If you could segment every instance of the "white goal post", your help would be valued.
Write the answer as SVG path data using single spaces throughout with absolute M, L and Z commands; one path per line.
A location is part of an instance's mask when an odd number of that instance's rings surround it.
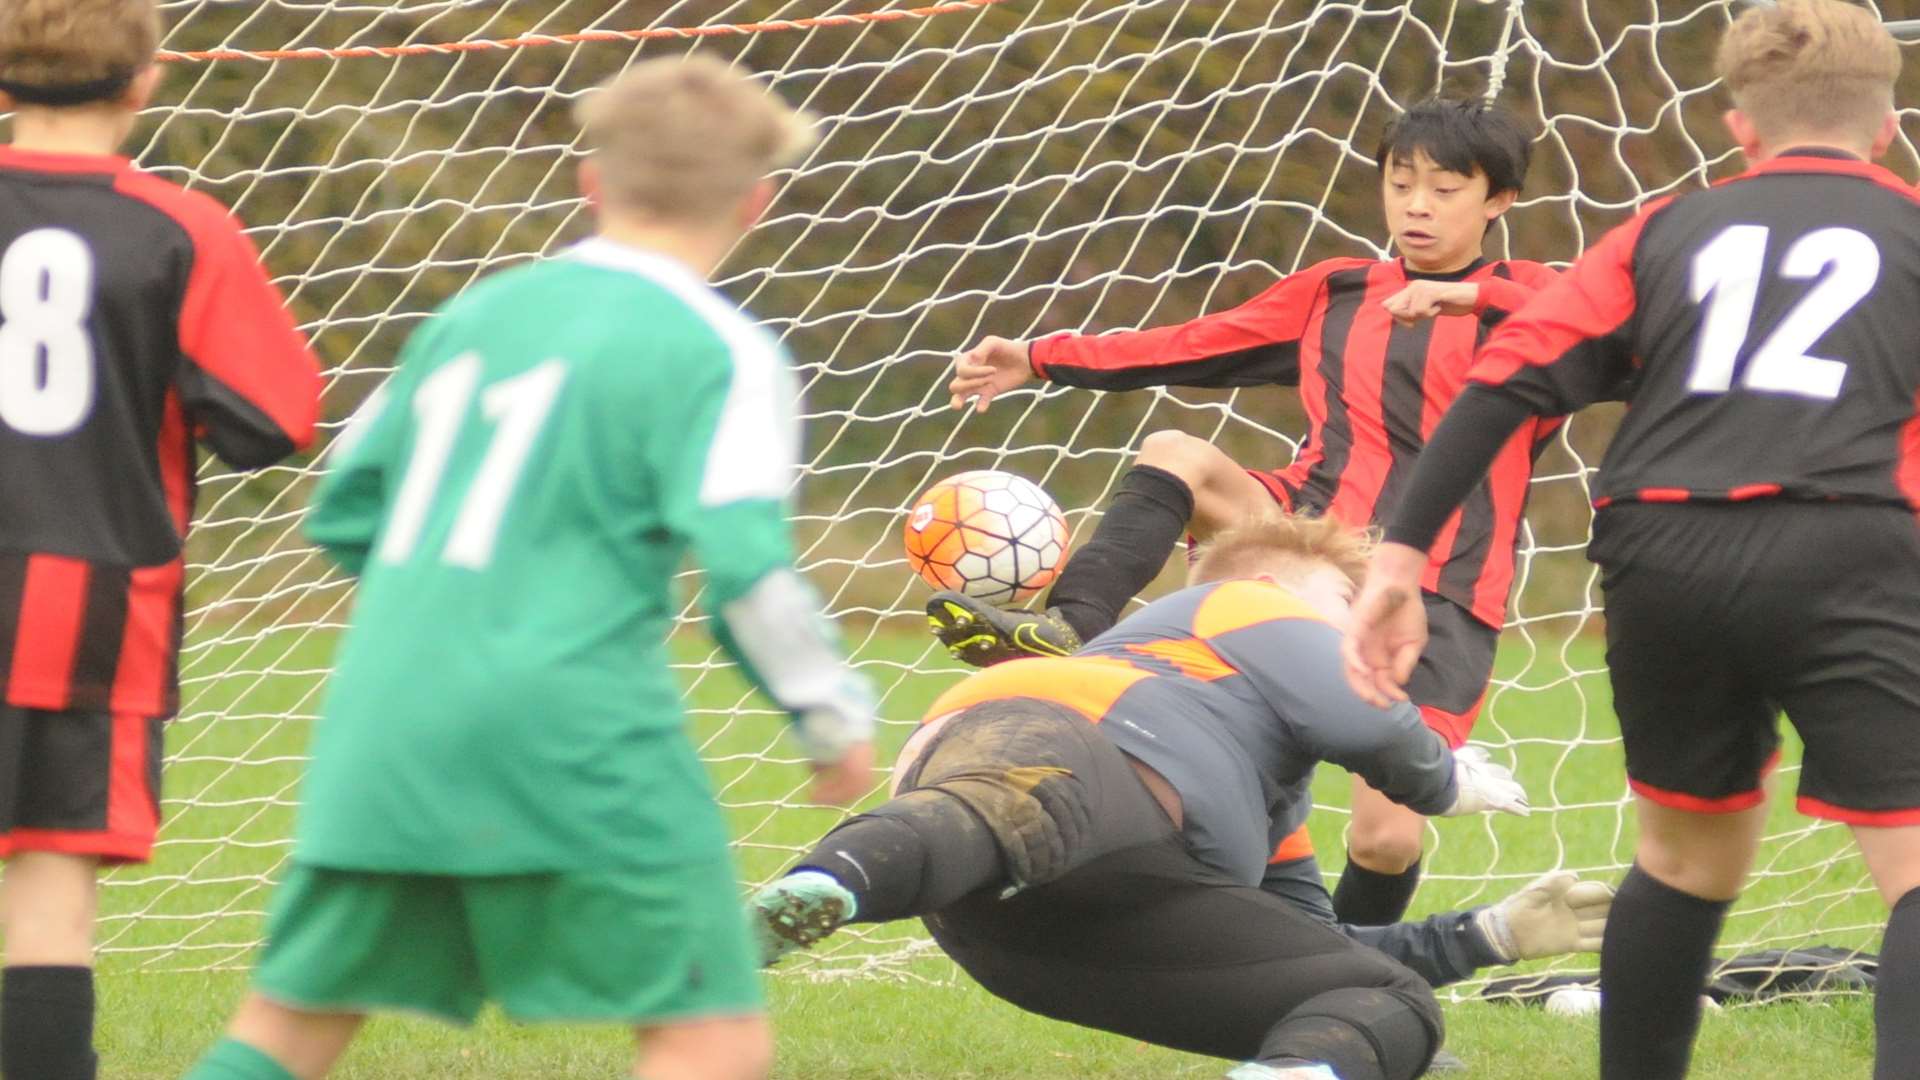
M 1728 0 L 1279 0 L 681 0 L 665 3 L 588 0 L 161 0 L 169 26 L 163 99 L 144 115 L 131 150 L 147 168 L 234 206 L 327 364 L 327 435 L 390 370 L 398 345 L 436 306 L 481 275 L 550 253 L 586 234 L 590 217 L 573 184 L 572 102 L 633 59 L 698 51 L 735 60 L 817 118 L 821 139 L 717 279 L 797 356 L 806 386 L 808 464 L 797 506 L 804 562 L 881 690 L 893 743 L 956 669 L 931 643 L 898 539 L 904 508 L 933 479 L 968 468 L 1003 467 L 1040 482 L 1086 530 L 1143 434 L 1168 426 L 1211 438 L 1245 463 L 1277 468 L 1295 452 L 1301 413 L 1289 393 L 1018 391 L 980 418 L 946 410 L 947 362 L 980 336 L 1120 328 L 1176 321 L 1247 298 L 1283 273 L 1330 255 L 1385 254 L 1371 141 L 1396 110 L 1439 90 L 1496 95 L 1539 133 L 1526 192 L 1490 237 L 1493 252 L 1563 264 L 1640 202 L 1738 171 L 1738 157 L 1721 129 L 1711 47 L 1731 14 Z M 183 662 L 184 708 L 171 730 L 162 840 L 154 863 L 111 874 L 100 938 L 109 966 L 152 971 L 241 966 L 260 936 L 260 915 L 287 848 L 308 725 L 318 713 L 332 642 L 349 612 L 350 584 L 300 538 L 299 521 L 325 454 L 244 479 L 202 466 Z M 1537 810 L 1528 821 L 1450 822 L 1433 833 L 1421 906 L 1482 900 L 1551 867 L 1617 878 L 1631 855 L 1631 825 L 1599 646 L 1595 578 L 1585 561 L 1587 479 L 1612 422 L 1604 412 L 1578 417 L 1540 464 L 1501 674 L 1476 736 L 1518 766 Z M 762 882 L 836 818 L 802 804 L 805 775 L 767 705 L 747 694 L 704 640 L 694 573 L 677 646 L 697 732 L 737 832 L 745 875 Z M 1882 914 L 1840 831 L 1780 814 L 1761 854 L 1760 883 L 1727 925 L 1727 949 L 1871 943 Z M 917 970 L 918 925 L 847 940 L 808 971 Z M 1345 811 L 1331 805 L 1315 832 L 1333 870 Z M 1916 111 L 1888 163 L 1912 178 Z

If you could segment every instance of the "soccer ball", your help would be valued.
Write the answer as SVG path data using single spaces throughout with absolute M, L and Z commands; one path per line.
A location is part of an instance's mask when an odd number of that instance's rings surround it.
M 961 473 L 936 483 L 918 498 L 909 512 L 904 538 L 908 562 L 927 583 L 937 589 L 953 590 L 998 605 L 1020 603 L 1044 589 L 1055 579 L 1066 552 L 1069 536 L 1064 516 L 1055 501 L 1037 485 L 1017 475 L 992 469 Z

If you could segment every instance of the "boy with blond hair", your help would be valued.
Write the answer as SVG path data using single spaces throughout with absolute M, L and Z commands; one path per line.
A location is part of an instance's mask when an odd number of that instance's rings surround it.
M 717 636 L 769 696 L 791 713 L 822 801 L 847 802 L 864 793 L 871 768 L 872 696 L 845 664 L 815 596 L 795 572 L 786 503 L 798 466 L 797 387 L 782 349 L 704 281 L 771 200 L 767 172 L 805 144 L 803 120 L 725 64 L 700 58 L 641 63 L 585 100 L 582 186 L 599 211 L 599 234 L 554 259 L 498 275 L 459 296 L 409 340 L 394 377 L 342 437 L 308 522 L 308 534 L 360 579 L 356 613 L 341 645 L 305 783 L 291 866 L 276 895 L 253 992 L 193 1080 L 310 1080 L 327 1072 L 371 1011 L 404 1010 L 466 1023 L 490 1000 L 519 1020 L 617 1022 L 637 1031 L 635 1075 L 650 1080 L 760 1080 L 773 1052 L 723 820 L 689 739 L 664 643 L 675 611 L 670 580 L 690 552 L 704 567 Z
M 154 0 L 9 0 L 0 6 L 0 110 L 13 112 L 13 141 L 0 152 L 0 857 L 5 857 L 5 971 L 0 977 L 0 1073 L 13 1080 L 81 1080 L 94 1076 L 92 942 L 100 865 L 148 861 L 158 826 L 162 725 L 177 709 L 183 536 L 192 515 L 195 435 L 235 468 L 265 467 L 311 442 L 319 405 L 318 366 L 236 222 L 216 202 L 146 175 L 116 153 L 159 80 L 153 63 L 162 27 Z
M 1746 880 L 1767 815 L 1765 777 L 1778 758 L 1777 714 L 1784 710 L 1806 743 L 1797 804 L 1804 814 L 1850 824 L 1883 899 L 1890 905 L 1876 993 L 1876 1080 L 1911 1077 L 1920 1059 L 1920 533 L 1920 336 L 1920 200 L 1906 182 L 1873 164 L 1899 132 L 1892 91 L 1901 64 L 1897 44 L 1869 10 L 1835 0 L 1788 0 L 1741 14 L 1722 39 L 1717 66 L 1733 101 L 1725 123 L 1752 167 L 1713 189 L 1655 203 L 1601 240 L 1564 279 L 1514 316 L 1481 348 L 1467 389 L 1434 435 L 1374 561 L 1346 650 L 1351 680 L 1377 702 L 1397 700 L 1425 636 L 1415 590 L 1439 526 L 1518 427 L 1624 390 L 1631 406 L 1598 473 L 1592 557 L 1603 570 L 1610 674 L 1640 826 L 1635 864 L 1621 887 L 1602 953 L 1601 1074 L 1609 1080 L 1666 1080 L 1686 1074 L 1702 985 L 1725 913 Z

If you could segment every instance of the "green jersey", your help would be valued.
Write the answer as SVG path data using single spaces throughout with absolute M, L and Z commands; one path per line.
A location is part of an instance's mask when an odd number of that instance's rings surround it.
M 784 503 L 798 470 L 797 382 L 779 345 L 681 264 L 599 238 L 551 260 L 491 277 L 454 300 L 410 339 L 395 375 L 341 437 L 308 521 L 308 534 L 360 578 L 356 607 L 336 659 L 304 789 L 294 857 L 306 865 L 375 871 L 487 875 L 686 862 L 726 842 L 704 773 L 683 732 L 679 690 L 663 646 L 674 611 L 670 583 L 689 551 L 707 572 L 707 604 L 718 613 L 741 608 L 773 577 L 791 578 L 791 540 Z M 825 662 L 844 688 L 850 678 L 831 647 Z M 819 703 L 781 700 L 796 711 Z

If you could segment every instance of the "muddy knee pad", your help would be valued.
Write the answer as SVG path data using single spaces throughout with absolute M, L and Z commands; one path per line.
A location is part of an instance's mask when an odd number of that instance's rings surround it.
M 1034 699 L 1009 699 L 978 704 L 953 720 L 904 781 L 915 789 L 945 792 L 974 811 L 996 839 L 1012 882 L 1022 886 L 1046 884 L 1099 854 L 1148 840 L 1172 828 L 1123 755 L 1085 719 L 1059 706 Z
M 1322 993 L 1301 1004 L 1272 1028 L 1262 1042 L 1259 1061 L 1275 1063 L 1314 1062 L 1328 1064 L 1342 1080 L 1412 1080 L 1423 1073 L 1442 1040 L 1443 1020 L 1435 999 L 1424 986 L 1391 989 L 1347 988 Z

